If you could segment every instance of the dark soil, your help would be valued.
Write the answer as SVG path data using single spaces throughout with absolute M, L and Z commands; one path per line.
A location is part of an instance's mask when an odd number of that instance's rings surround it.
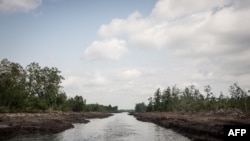
M 223 128 L 224 125 L 235 125 L 250 124 L 250 118 L 249 114 L 245 114 L 240 112 L 234 112 L 230 113 L 220 112 L 198 113 L 191 113 L 171 112 L 151 112 L 147 113 L 135 113 L 131 114 L 133 115 L 139 120 L 148 122 L 152 122 L 161 126 L 172 129 L 177 132 L 195 141 L 212 141 L 223 140 L 224 129 Z
M 95 118 L 103 118 L 111 116 L 113 114 L 96 112 L 79 113 L 75 113 L 71 112 L 69 113 L 58 112 L 54 113 L 16 113 L 0 114 L 0 140 L 5 140 L 20 135 L 29 134 L 33 134 L 37 133 L 42 134 L 52 134 L 61 132 L 67 129 L 73 128 L 73 123 L 85 123 L 90 122 L 86 119 Z

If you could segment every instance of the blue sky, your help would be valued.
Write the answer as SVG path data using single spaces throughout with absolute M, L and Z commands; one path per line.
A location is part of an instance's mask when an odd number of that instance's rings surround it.
M 18 62 L 24 66 L 32 62 L 37 62 L 42 66 L 58 67 L 65 79 L 62 84 L 68 96 L 81 95 L 87 99 L 87 103 L 96 103 L 117 105 L 121 108 L 133 108 L 135 104 L 142 101 L 147 102 L 148 97 L 153 95 L 154 91 L 158 88 L 164 89 L 168 86 L 176 86 L 183 88 L 193 84 L 202 91 L 204 86 L 208 84 L 212 86 L 215 95 L 219 95 L 220 91 L 227 95 L 229 86 L 237 82 L 247 91 L 250 87 L 249 81 L 250 77 L 249 49 L 250 37 L 250 3 L 246 0 L 228 0 L 214 1 L 206 0 L 200 1 L 192 0 L 188 1 L 182 0 L 125 0 L 73 0 L 0 0 L 0 59 L 6 58 L 11 61 Z
M 62 60 L 67 54 L 69 61 L 75 61 L 76 57 L 80 58 L 85 47 L 86 47 L 97 37 L 96 33 L 100 25 L 107 23 L 115 17 L 120 18 L 125 18 L 128 14 L 137 10 L 143 11 L 148 14 L 153 5 L 153 1 L 148 1 L 143 7 L 141 2 L 137 1 L 138 2 L 128 1 L 127 2 L 112 0 L 107 1 L 109 2 L 99 1 L 75 0 L 74 2 L 67 0 L 61 0 L 57 1 L 45 0 L 32 11 L 25 12 L 19 11 L 6 11 L 1 14 L 1 47 L 4 48 L 1 56 L 18 61 L 21 59 L 27 64 L 31 61 L 36 61 L 42 63 L 42 65 L 57 65 L 55 64 L 48 64 L 48 60 L 42 62 L 49 57 L 60 57 L 59 61 L 67 62 Z M 15 57 L 19 56 L 19 58 Z

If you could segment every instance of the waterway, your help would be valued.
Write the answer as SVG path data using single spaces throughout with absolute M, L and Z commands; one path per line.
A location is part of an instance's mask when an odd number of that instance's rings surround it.
M 69 141 L 189 141 L 189 139 L 169 129 L 164 128 L 149 122 L 142 122 L 137 120 L 132 116 L 130 116 L 126 113 L 118 113 L 110 117 L 102 119 L 90 119 L 90 122 L 86 124 L 74 124 L 74 128 L 65 131 L 57 134 L 47 135 L 37 135 L 19 136 L 15 138 L 10 140 L 11 141 Z

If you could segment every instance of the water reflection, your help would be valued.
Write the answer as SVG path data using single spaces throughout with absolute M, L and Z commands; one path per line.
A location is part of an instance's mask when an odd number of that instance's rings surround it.
M 174 141 L 178 140 L 179 141 L 186 141 L 190 140 L 176 133 L 171 130 L 166 129 L 151 123 L 138 121 L 132 116 L 127 115 L 127 113 L 120 113 L 108 118 L 102 119 L 93 119 L 87 124 L 74 124 L 75 128 L 67 130 L 64 132 L 58 134 L 42 136 L 40 135 L 25 136 L 10 140 L 13 141 L 32 141 L 36 140 L 41 141 L 160 141 L 164 140 Z

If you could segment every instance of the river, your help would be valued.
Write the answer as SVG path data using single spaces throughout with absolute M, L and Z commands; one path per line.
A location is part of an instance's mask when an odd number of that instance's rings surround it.
M 164 128 L 149 122 L 142 122 L 137 120 L 132 116 L 130 116 L 126 113 L 119 113 L 107 118 L 101 119 L 90 119 L 91 122 L 84 124 L 74 124 L 75 127 L 60 133 L 51 135 L 36 135 L 20 136 L 9 141 L 69 141 L 189 141 L 189 139 L 169 129 Z

